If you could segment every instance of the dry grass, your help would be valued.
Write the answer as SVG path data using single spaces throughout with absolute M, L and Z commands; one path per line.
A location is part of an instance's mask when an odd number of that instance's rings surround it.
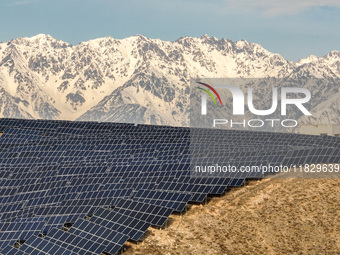
M 231 191 L 222 197 L 214 198 L 206 205 L 192 205 L 189 211 L 184 215 L 171 215 L 169 227 L 163 230 L 150 228 L 148 237 L 138 245 L 130 243 L 124 255 L 139 254 L 201 254 L 327 254 L 340 254 L 340 179 L 289 179 L 267 179 L 260 181 L 252 181 L 248 185 Z

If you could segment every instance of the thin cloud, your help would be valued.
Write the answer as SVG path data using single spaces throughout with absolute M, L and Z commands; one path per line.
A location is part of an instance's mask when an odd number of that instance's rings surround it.
M 297 14 L 314 7 L 340 7 L 340 0 L 254 0 L 241 0 L 237 1 L 231 0 L 225 0 L 228 4 L 228 6 L 234 9 L 242 10 L 250 12 L 257 11 L 261 12 L 265 16 L 272 17 L 270 16 L 292 15 Z
M 11 2 L 7 4 L 4 5 L 6 6 L 22 6 L 27 5 L 38 2 L 37 0 L 28 0 L 24 1 L 19 1 Z

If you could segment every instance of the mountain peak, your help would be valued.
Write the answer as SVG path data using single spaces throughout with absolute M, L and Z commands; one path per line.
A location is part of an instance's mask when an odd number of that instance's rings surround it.
M 203 35 L 199 38 L 204 39 L 209 39 L 210 37 L 206 34 Z
M 305 64 L 309 64 L 309 63 L 317 61 L 319 59 L 318 57 L 314 55 L 310 55 L 309 57 L 302 59 L 298 60 L 296 63 L 297 66 L 300 66 Z
M 241 40 L 235 42 L 236 45 L 240 47 L 243 47 L 249 44 L 245 39 L 241 39 Z
M 21 39 L 25 39 L 31 42 L 37 42 L 41 43 L 50 42 L 58 42 L 56 41 L 63 42 L 60 40 L 58 40 L 51 36 L 52 35 L 46 34 L 37 34 L 37 35 L 30 37 L 25 37 Z
M 134 37 L 146 40 L 149 39 L 149 38 L 140 34 L 136 34 Z
M 48 34 L 37 34 L 37 35 L 30 37 L 23 37 L 13 40 L 14 43 L 20 45 L 25 45 L 30 47 L 35 45 L 40 47 L 43 46 L 50 46 L 60 48 L 70 47 L 72 45 L 63 41 L 55 39 L 55 38 Z
M 327 55 L 329 57 L 340 57 L 340 52 L 336 50 L 332 50 L 334 51 L 330 51 Z
M 48 34 L 38 34 L 36 35 L 29 38 L 30 39 L 35 40 L 40 39 L 38 40 L 45 39 L 51 40 L 52 39 L 57 40 L 50 35 Z

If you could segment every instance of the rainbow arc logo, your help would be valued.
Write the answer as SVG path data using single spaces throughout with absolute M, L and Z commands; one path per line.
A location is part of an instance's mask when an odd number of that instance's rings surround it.
M 216 90 L 211 86 L 205 83 L 199 82 L 197 82 L 197 83 L 202 85 L 206 87 L 212 91 L 217 97 L 222 107 L 222 102 L 220 97 Z M 199 87 L 197 88 L 207 93 L 213 100 L 216 106 L 217 106 L 217 103 L 214 97 L 210 91 L 206 89 Z

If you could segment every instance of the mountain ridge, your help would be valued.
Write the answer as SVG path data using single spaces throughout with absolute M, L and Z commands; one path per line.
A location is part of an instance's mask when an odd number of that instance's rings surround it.
M 176 125 L 188 125 L 188 98 L 190 78 L 257 78 L 272 77 L 281 78 L 299 76 L 299 77 L 340 78 L 340 52 L 332 51 L 322 57 L 312 57 L 296 62 L 288 61 L 278 54 L 269 52 L 260 45 L 244 40 L 236 41 L 204 35 L 199 38 L 186 36 L 173 41 L 163 41 L 159 39 L 151 39 L 141 35 L 120 39 L 109 37 L 98 38 L 74 45 L 56 39 L 49 35 L 41 34 L 29 38 L 25 37 L 17 38 L 5 43 L 0 43 L 0 117 L 13 117 L 105 121 L 135 122 Z
M 219 39 L 216 37 L 205 34 L 200 37 L 183 36 L 173 41 L 169 40 L 164 40 L 151 38 L 138 34 L 124 38 L 116 39 L 110 36 L 100 37 L 80 42 L 77 44 L 72 44 L 67 42 L 60 39 L 57 39 L 52 36 L 48 34 L 41 34 L 43 33 L 28 37 L 18 37 L 4 42 L 0 41 L 0 44 L 7 44 L 23 40 L 36 41 L 48 38 L 48 39 L 65 45 L 64 47 L 74 47 L 85 43 L 96 42 L 104 40 L 117 40 L 119 41 L 137 37 L 139 37 L 150 40 L 154 40 L 158 41 L 174 43 L 186 38 L 206 39 L 207 38 L 212 39 L 216 41 L 222 40 L 229 41 L 235 43 L 240 42 L 244 42 L 250 44 L 258 45 L 262 47 L 259 43 L 249 42 L 245 39 L 241 39 L 236 41 L 229 39 L 223 38 Z M 309 59 L 317 60 L 325 57 L 332 53 L 339 53 L 340 51 L 336 50 L 333 50 L 324 55 L 319 57 L 313 54 L 310 55 L 304 58 L 299 59 L 296 61 L 286 60 L 296 64 L 305 60 L 311 60 Z M 272 54 L 276 54 L 281 56 L 280 53 L 271 52 Z

